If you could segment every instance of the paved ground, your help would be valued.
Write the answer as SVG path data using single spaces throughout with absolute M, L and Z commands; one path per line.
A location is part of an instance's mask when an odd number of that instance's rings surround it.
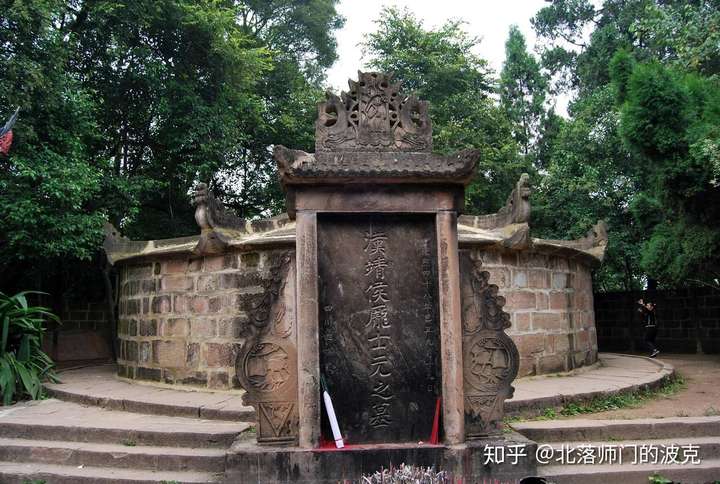
M 63 371 L 59 374 L 63 383 L 46 385 L 51 394 L 63 400 L 102 407 L 107 409 L 165 415 L 241 421 L 251 421 L 255 418 L 253 409 L 242 404 L 242 391 L 217 392 L 180 390 L 172 387 L 132 383 L 115 378 L 115 365 L 98 365 Z M 615 392 L 631 391 L 641 386 L 656 385 L 673 372 L 672 367 L 660 361 L 643 357 L 600 353 L 598 365 L 571 374 L 551 375 L 518 379 L 514 383 L 516 390 L 513 399 L 506 403 L 506 413 L 539 412 L 549 407 L 557 407 L 572 401 L 585 400 L 594 396 Z
M 657 397 L 638 407 L 578 416 L 577 418 L 596 419 L 627 419 L 648 418 L 720 416 L 720 355 L 662 355 L 661 360 L 674 366 L 677 374 L 683 377 L 686 383 L 686 388 L 675 394 L 665 397 Z
M 179 390 L 168 385 L 152 385 L 128 382 L 118 379 L 115 375 L 115 364 L 90 366 L 60 371 L 61 383 L 45 385 L 51 395 L 63 400 L 115 410 L 164 415 L 240 421 L 254 421 L 254 411 L 252 407 L 244 406 L 242 402 L 243 391 L 203 391 Z
M 506 413 L 511 414 L 532 412 L 539 413 L 549 407 L 559 407 L 570 402 L 575 402 L 613 393 L 633 391 L 643 387 L 658 385 L 673 373 L 673 367 L 660 360 L 655 360 L 644 357 L 606 353 L 600 353 L 599 364 L 591 368 L 579 370 L 571 373 L 538 376 L 518 379 L 512 384 L 516 388 L 514 398 L 506 402 Z

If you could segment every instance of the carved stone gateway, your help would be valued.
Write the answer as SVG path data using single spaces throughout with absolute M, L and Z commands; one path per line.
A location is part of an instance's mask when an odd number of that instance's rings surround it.
M 403 94 L 398 83 L 381 73 L 359 73 L 359 81 L 350 81 L 350 91 L 319 104 L 316 128 L 316 154 L 279 147 L 274 150 L 291 218 L 296 218 L 296 279 L 285 263 L 277 263 L 263 302 L 245 311 L 256 316 L 249 337 L 238 359 L 238 371 L 251 403 L 258 409 L 259 442 L 296 443 L 305 448 L 316 448 L 323 439 L 332 440 L 322 405 L 320 380 L 323 376 L 332 395 L 341 431 L 349 443 L 415 443 L 429 439 L 440 400 L 442 437 L 445 444 L 458 444 L 470 439 L 495 434 L 499 429 L 503 403 L 512 393 L 510 383 L 517 373 L 518 355 L 513 342 L 503 333 L 509 321 L 495 287 L 489 284 L 487 274 L 463 261 L 463 277 L 472 278 L 472 293 L 460 294 L 461 263 L 458 252 L 457 218 L 463 207 L 464 186 L 473 178 L 478 152 L 470 150 L 447 156 L 432 154 L 432 135 L 427 103 Z M 288 316 L 287 291 L 290 278 L 296 284 L 294 316 Z M 516 204 L 521 204 L 524 192 L 518 192 Z

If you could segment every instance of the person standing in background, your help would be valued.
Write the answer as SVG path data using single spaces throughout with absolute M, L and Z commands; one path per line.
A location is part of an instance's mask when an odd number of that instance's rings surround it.
M 660 352 L 660 351 L 655 344 L 655 340 L 657 335 L 656 306 L 655 303 L 647 302 L 640 298 L 637 302 L 640 307 L 638 310 L 642 315 L 643 321 L 645 325 L 644 340 L 647 346 L 651 352 L 650 357 L 653 358 L 657 356 Z

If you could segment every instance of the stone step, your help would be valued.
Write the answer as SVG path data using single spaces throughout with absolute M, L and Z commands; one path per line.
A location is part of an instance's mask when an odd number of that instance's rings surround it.
M 48 383 L 44 386 L 50 395 L 61 400 L 87 405 L 97 406 L 108 409 L 149 414 L 245 422 L 255 422 L 255 413 L 253 408 L 242 404 L 243 391 L 213 391 L 201 390 L 193 391 L 165 386 L 155 386 L 119 380 L 116 376 L 115 364 L 86 367 L 60 372 L 61 383 Z
M 667 452 L 669 446 L 676 446 L 679 457 L 681 461 L 686 449 L 691 452 L 695 451 L 700 460 L 707 460 L 720 459 L 720 436 L 718 437 L 676 438 L 660 440 L 635 440 L 592 442 L 557 442 L 542 444 L 540 446 L 548 446 L 553 449 L 555 457 L 563 455 L 566 460 L 569 452 L 574 461 L 579 461 L 584 449 L 590 448 L 596 458 L 609 448 L 617 448 L 617 453 L 622 459 L 617 463 L 631 463 L 643 453 L 644 449 L 654 452 L 662 456 Z
M 620 420 L 601 420 L 579 419 L 536 421 L 517 423 L 511 425 L 515 430 L 530 439 L 539 442 L 582 442 L 655 439 L 669 439 L 720 436 L 720 417 L 674 417 L 672 418 Z
M 101 467 L 60 465 L 43 463 L 26 463 L 4 462 L 0 461 L 0 481 L 4 484 L 25 484 L 29 482 L 45 481 L 49 484 L 150 484 L 167 483 L 180 484 L 220 482 L 222 475 L 205 472 L 179 472 L 124 469 Z
M 12 406 L 0 411 L 0 437 L 73 442 L 95 442 L 113 444 L 206 448 L 211 447 L 228 448 L 238 435 L 250 429 L 252 425 L 246 422 L 231 422 L 139 414 L 135 413 L 106 410 L 101 408 L 50 399 Z
M 720 459 L 704 460 L 700 464 L 674 465 L 634 464 L 612 465 L 571 465 L 543 466 L 538 468 L 538 475 L 556 484 L 606 484 L 610 483 L 635 484 L 648 484 L 650 476 L 656 473 L 668 479 L 685 484 L 716 482 L 720 476 Z
M 110 444 L 0 438 L 0 461 L 9 462 L 54 464 L 72 466 L 83 466 L 143 469 L 158 471 L 180 471 L 225 472 L 225 449 L 194 449 L 178 447 L 133 446 Z

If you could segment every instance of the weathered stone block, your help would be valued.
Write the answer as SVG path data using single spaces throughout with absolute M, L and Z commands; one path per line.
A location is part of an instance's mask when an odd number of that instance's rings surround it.
M 193 289 L 193 278 L 184 276 L 176 276 L 166 276 L 162 277 L 161 282 L 161 289 L 165 291 L 188 291 Z
M 517 335 L 510 335 L 516 344 L 520 355 L 527 356 L 532 354 L 544 352 L 546 342 L 544 333 L 533 333 L 529 334 Z
M 568 285 L 568 274 L 564 272 L 554 272 L 552 275 L 552 289 L 565 289 Z
M 217 290 L 220 286 L 218 276 L 214 274 L 203 276 L 198 277 L 197 282 L 197 292 L 212 292 Z
M 526 332 L 530 330 L 531 326 L 531 314 L 527 312 L 515 312 L 513 319 L 513 325 L 512 329 L 516 332 Z
M 181 318 L 172 318 L 165 321 L 161 324 L 162 332 L 161 330 L 162 336 L 168 337 L 187 336 L 189 331 L 189 323 L 187 319 Z
M 151 320 L 141 320 L 139 328 L 139 336 L 155 336 L 158 334 L 157 329 L 157 320 L 153 319 Z
M 186 362 L 186 350 L 185 343 L 181 341 L 169 340 L 154 340 L 152 343 L 153 362 L 163 367 L 168 367 L 175 368 L 184 367 Z
M 173 312 L 177 314 L 185 314 L 190 312 L 190 297 L 185 295 L 173 295 Z
M 248 268 L 254 268 L 258 266 L 260 259 L 260 255 L 256 252 L 249 252 L 240 254 L 241 264 L 243 268 L 247 267 Z
M 162 370 L 154 368 L 138 367 L 136 370 L 136 379 L 155 381 L 160 381 L 162 377 Z
M 228 343 L 205 343 L 205 359 L 208 367 L 228 367 L 232 365 L 234 360 L 234 349 L 232 344 Z
M 513 270 L 513 286 L 519 288 L 526 288 L 528 285 L 528 276 L 527 271 L 521 270 Z
M 158 314 L 163 314 L 171 312 L 171 299 L 169 295 L 162 295 L 153 297 L 151 307 L 153 313 Z
M 187 350 L 186 361 L 187 367 L 197 367 L 199 364 L 200 356 L 200 352 L 201 352 L 199 343 L 187 343 Z
M 532 288 L 542 289 L 546 289 L 550 287 L 550 272 L 543 270 L 529 270 L 528 273 L 529 277 L 529 281 L 528 285 Z
M 551 292 L 549 296 L 549 308 L 552 310 L 568 310 L 568 298 L 565 292 Z
M 125 342 L 125 360 L 133 362 L 138 362 L 138 345 L 137 341 L 129 340 Z
M 183 273 L 187 272 L 188 268 L 188 261 L 185 259 L 169 259 L 171 260 L 164 261 L 162 265 L 162 274 L 176 274 Z
M 227 372 L 221 371 L 211 372 L 208 374 L 208 378 L 207 387 L 214 389 L 223 389 L 228 388 L 228 384 L 229 380 Z
M 534 292 L 526 291 L 507 291 L 504 295 L 506 302 L 506 308 L 510 310 L 521 309 L 536 309 L 536 296 Z
M 200 339 L 205 339 L 214 338 L 217 333 L 217 324 L 214 319 L 200 318 L 190 320 L 190 333 L 193 338 Z
M 547 331 L 559 330 L 567 328 L 567 313 L 548 312 L 546 313 L 537 312 L 532 314 L 532 327 L 534 331 L 549 330 Z
M 189 308 L 192 313 L 199 314 L 204 314 L 208 312 L 208 298 L 204 296 L 194 296 L 190 301 Z
M 147 363 L 151 362 L 151 343 L 147 341 L 139 342 L 139 354 L 138 363 Z
M 542 292 L 537 292 L 536 295 L 536 309 L 541 310 L 547 310 L 549 306 L 548 299 L 548 295 Z

